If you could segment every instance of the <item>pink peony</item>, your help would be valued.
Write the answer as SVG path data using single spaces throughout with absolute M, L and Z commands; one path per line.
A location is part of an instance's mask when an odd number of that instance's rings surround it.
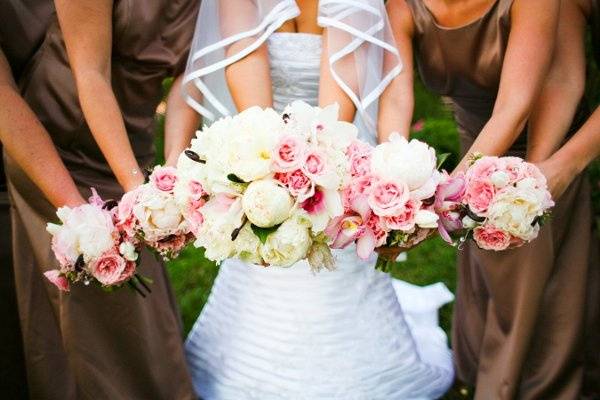
M 495 195 L 496 190 L 493 184 L 489 180 L 481 179 L 473 179 L 468 182 L 465 195 L 464 200 L 473 212 L 479 215 L 484 215 L 487 211 Z
M 60 290 L 66 292 L 70 291 L 69 283 L 66 277 L 58 270 L 51 270 L 44 273 L 44 276 L 53 284 Z
M 103 285 L 112 285 L 118 282 L 126 266 L 126 260 L 119 254 L 118 250 L 113 248 L 98 258 L 92 261 L 89 266 L 91 274 Z
M 174 188 L 175 184 L 177 180 L 177 172 L 176 168 L 168 166 L 156 166 L 150 176 L 150 182 L 158 189 L 165 192 L 172 192 Z
M 384 217 L 383 221 L 388 230 L 398 230 L 406 232 L 412 231 L 415 226 L 415 216 L 418 210 L 421 208 L 422 204 L 419 200 L 409 200 L 405 205 L 404 209 L 398 214 L 394 216 Z
M 475 228 L 473 232 L 473 237 L 479 247 L 485 250 L 501 251 L 507 249 L 511 243 L 511 236 L 507 233 L 490 225 L 484 225 Z
M 374 184 L 368 197 L 368 204 L 376 215 L 384 217 L 398 215 L 403 209 L 409 199 L 409 190 L 405 183 L 390 181 L 379 181 Z
M 300 167 L 301 161 L 302 163 L 305 149 L 305 144 L 298 136 L 287 135 L 282 138 L 276 148 L 273 155 L 274 165 L 274 169 L 279 172 L 283 172 L 292 171 Z
M 342 195 L 343 204 L 345 209 L 349 209 L 352 208 L 352 204 L 359 198 L 367 198 L 375 181 L 375 179 L 371 176 L 367 175 L 365 176 L 356 178 L 352 180 L 350 184 L 343 190 Z
M 369 175 L 371 172 L 371 159 L 369 155 L 359 157 L 355 157 L 351 159 L 350 169 L 350 173 L 352 177 L 360 177 Z

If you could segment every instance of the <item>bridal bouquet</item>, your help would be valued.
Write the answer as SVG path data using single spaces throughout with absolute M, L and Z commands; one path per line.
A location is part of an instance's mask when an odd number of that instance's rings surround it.
M 440 233 L 445 240 L 452 244 L 451 232 L 461 232 L 460 242 L 472 238 L 481 249 L 500 251 L 520 246 L 535 239 L 543 221 L 549 214 L 549 209 L 555 205 L 547 188 L 546 179 L 536 166 L 517 157 L 493 157 L 477 155 L 473 157 L 473 162 L 464 175 L 454 177 L 444 176 L 444 182 L 440 185 L 436 195 L 435 208 L 440 216 Z
M 186 184 L 202 188 L 206 201 L 197 207 L 192 206 L 189 218 L 195 220 L 195 246 L 204 248 L 206 257 L 218 263 L 233 256 L 254 264 L 287 267 L 306 258 L 314 270 L 333 267 L 333 260 L 324 231 L 332 219 L 342 215 L 344 210 L 341 191 L 349 177 L 350 168 L 346 152 L 357 136 L 357 129 L 352 124 L 338 121 L 338 104 L 323 108 L 313 107 L 303 102 L 293 102 L 281 115 L 271 109 L 251 108 L 235 116 L 221 119 L 199 132 L 189 148 L 179 159 L 178 171 L 186 177 Z
M 156 166 L 149 177 L 149 181 L 130 192 L 126 193 L 118 204 L 117 213 L 117 224 L 118 228 L 147 245 L 167 260 L 177 257 L 179 253 L 193 238 L 191 231 L 191 218 L 186 218 L 189 211 L 188 202 L 178 201 L 178 194 L 182 189 L 179 180 L 178 171 L 173 167 Z M 189 202 L 193 201 L 191 192 L 199 194 L 190 187 Z M 204 196 L 200 186 L 199 196 Z
M 351 178 L 343 192 L 344 214 L 333 219 L 325 232 L 332 240 L 331 248 L 342 248 L 356 241 L 358 257 L 366 260 L 376 248 L 383 246 L 404 248 L 413 246 L 426 238 L 432 230 L 438 227 L 438 217 L 433 208 L 433 199 L 442 174 L 437 170 L 437 161 L 434 149 L 417 140 L 408 141 L 397 133 L 393 133 L 388 142 L 380 144 L 374 148 L 363 142 L 355 141 L 347 150 Z M 377 267 L 386 270 L 390 261 L 380 256 Z
M 74 208 L 62 207 L 56 211 L 61 224 L 47 223 L 47 230 L 52 236 L 52 249 L 60 265 L 60 269 L 48 271 L 44 275 L 62 291 L 69 291 L 71 282 L 82 282 L 87 285 L 93 281 L 106 288 L 117 287 L 127 283 L 138 290 L 137 282 L 145 287 L 144 281 L 135 273 L 139 251 L 139 243 L 136 238 L 118 227 L 116 211 L 116 202 L 112 201 L 105 202 L 97 195 L 96 191 L 92 189 L 93 194 L 89 203 Z

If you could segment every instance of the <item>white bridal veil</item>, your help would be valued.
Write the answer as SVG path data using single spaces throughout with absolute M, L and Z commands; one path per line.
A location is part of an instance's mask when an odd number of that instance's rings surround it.
M 186 101 L 199 113 L 211 120 L 236 112 L 225 80 L 224 69 L 257 49 L 286 21 L 299 15 L 299 10 L 294 0 L 202 0 L 195 33 L 183 83 L 183 90 Z M 377 109 L 377 100 L 388 84 L 401 71 L 401 64 L 390 27 L 383 0 L 320 0 L 318 23 L 325 29 L 328 51 L 327 55 L 332 75 L 338 84 L 352 100 L 368 129 L 374 131 Z

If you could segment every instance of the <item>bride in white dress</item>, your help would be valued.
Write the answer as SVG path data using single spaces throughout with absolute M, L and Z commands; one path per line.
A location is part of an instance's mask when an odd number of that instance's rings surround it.
M 437 313 L 439 307 L 452 299 L 452 294 L 441 284 L 421 288 L 402 282 L 374 269 L 374 259 L 364 262 L 355 257 L 354 248 L 335 252 L 336 270 L 313 274 L 305 261 L 286 269 L 249 265 L 235 259 L 223 262 L 207 303 L 186 341 L 187 357 L 197 393 L 205 400 L 284 399 L 429 399 L 441 397 L 453 382 L 452 361 L 445 334 L 438 326 Z M 353 115 L 355 106 L 361 119 L 361 139 L 375 143 L 373 124 L 378 96 L 400 69 L 400 62 L 389 31 L 383 0 L 321 0 L 319 7 L 319 25 L 326 28 L 322 36 L 314 33 L 275 32 L 282 28 L 300 32 L 307 26 L 317 33 L 317 0 L 294 1 L 276 0 L 203 0 L 194 43 L 184 81 L 184 90 L 188 103 L 209 119 L 237 112 L 252 105 L 272 106 L 278 111 L 296 99 L 323 106 L 335 99 L 341 103 L 341 117 Z

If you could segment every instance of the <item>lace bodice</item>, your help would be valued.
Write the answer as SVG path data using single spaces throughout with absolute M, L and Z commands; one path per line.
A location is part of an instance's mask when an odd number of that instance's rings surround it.
M 287 104 L 297 100 L 302 100 L 312 105 L 317 105 L 319 85 L 319 71 L 322 47 L 320 35 L 301 33 L 287 33 L 279 32 L 271 35 L 268 40 L 268 48 L 271 68 L 274 108 L 280 112 Z

